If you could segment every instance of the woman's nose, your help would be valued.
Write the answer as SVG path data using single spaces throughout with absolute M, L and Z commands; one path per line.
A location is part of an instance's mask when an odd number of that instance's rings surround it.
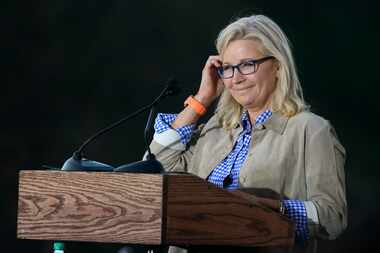
M 236 84 L 240 83 L 245 80 L 245 77 L 242 73 L 241 75 L 240 71 L 236 68 L 235 67 L 232 79 L 232 81 L 235 85 Z

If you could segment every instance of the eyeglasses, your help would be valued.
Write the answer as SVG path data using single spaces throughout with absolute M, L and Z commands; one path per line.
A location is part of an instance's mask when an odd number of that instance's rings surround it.
M 235 68 L 243 75 L 247 75 L 255 73 L 258 69 L 260 64 L 270 59 L 275 59 L 275 57 L 273 56 L 266 56 L 268 57 L 261 58 L 256 60 L 252 59 L 247 60 L 235 65 L 225 65 L 217 68 L 218 75 L 222 78 L 224 79 L 228 79 L 233 77 Z

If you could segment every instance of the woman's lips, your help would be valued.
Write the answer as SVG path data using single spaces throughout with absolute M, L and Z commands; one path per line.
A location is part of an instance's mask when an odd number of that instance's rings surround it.
M 249 86 L 236 88 L 232 89 L 235 91 L 244 91 L 251 88 L 255 86 L 256 85 L 251 85 L 253 86 Z

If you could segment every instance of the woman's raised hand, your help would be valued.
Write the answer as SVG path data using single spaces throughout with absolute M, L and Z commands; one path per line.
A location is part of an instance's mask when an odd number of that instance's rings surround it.
M 221 66 L 222 62 L 220 56 L 214 55 L 216 56 L 209 56 L 209 57 L 203 69 L 202 74 L 202 78 L 201 83 L 197 94 L 193 97 L 201 103 L 207 108 L 222 92 L 224 86 L 222 81 L 219 77 L 217 72 L 217 68 Z M 175 121 L 171 124 L 172 128 L 176 129 L 194 123 L 199 119 L 200 115 L 195 112 L 191 107 L 187 106 L 181 113 L 179 113 Z
M 224 86 L 222 81 L 219 77 L 216 69 L 222 65 L 222 61 L 220 55 L 214 55 L 209 57 L 203 69 L 202 74 L 202 78 L 200 86 L 195 98 L 199 101 L 205 106 L 207 107 L 220 95 L 222 91 Z

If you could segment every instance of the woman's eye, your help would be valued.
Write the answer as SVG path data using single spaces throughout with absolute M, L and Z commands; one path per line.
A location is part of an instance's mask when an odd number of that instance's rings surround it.
M 256 64 L 252 61 L 248 61 L 241 64 L 243 65 L 241 66 L 246 67 L 253 66 Z
M 222 66 L 223 71 L 227 71 L 231 69 L 231 66 L 229 65 L 225 65 L 227 66 Z

